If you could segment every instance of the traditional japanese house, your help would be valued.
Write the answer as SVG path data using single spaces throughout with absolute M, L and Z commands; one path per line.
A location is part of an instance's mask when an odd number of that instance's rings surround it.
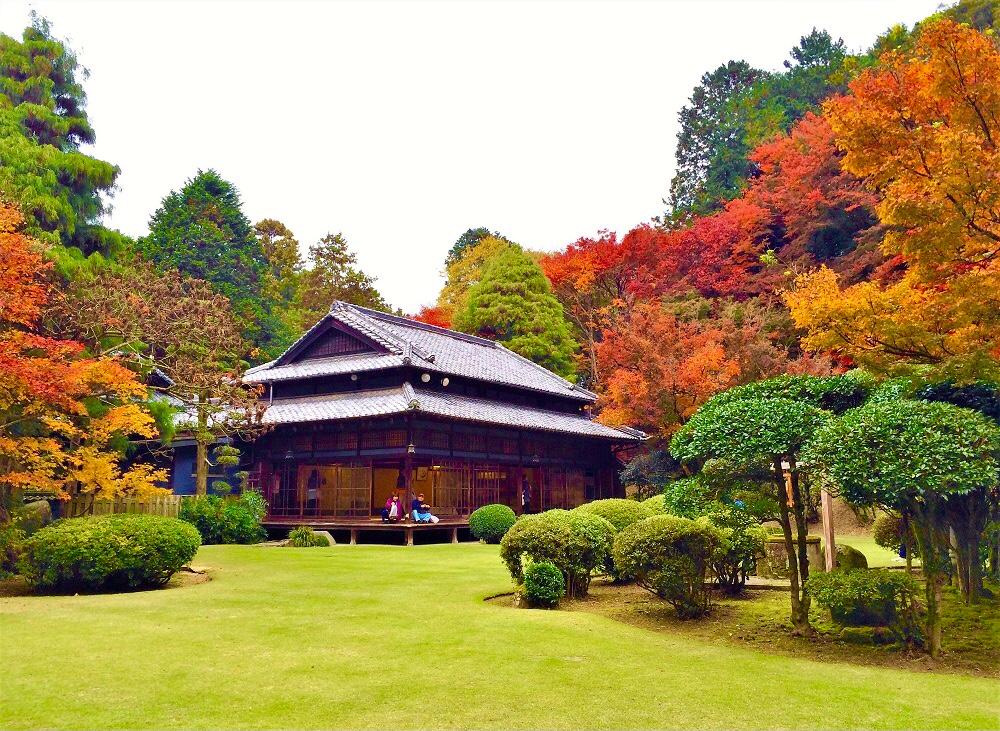
M 407 506 L 412 495 L 423 493 L 437 515 L 462 517 L 484 504 L 501 502 L 521 512 L 521 486 L 528 481 L 532 511 L 575 506 L 592 499 L 621 496 L 619 452 L 645 438 L 641 432 L 594 422 L 589 412 L 597 396 L 491 341 L 337 301 L 326 315 L 276 360 L 249 370 L 244 379 L 264 386 L 265 422 L 274 427 L 249 448 L 253 465 L 251 477 L 268 498 L 270 525 L 343 523 L 377 516 L 389 496 L 398 491 Z

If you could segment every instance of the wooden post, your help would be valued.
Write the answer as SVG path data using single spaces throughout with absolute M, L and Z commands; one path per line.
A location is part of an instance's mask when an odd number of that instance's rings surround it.
M 458 544 L 458 528 L 454 526 L 451 530 L 451 544 Z
M 406 546 L 414 546 L 413 528 L 409 526 L 405 528 Z
M 827 572 L 833 571 L 836 563 L 836 551 L 833 520 L 832 505 L 832 497 L 824 486 L 821 490 L 821 512 L 823 532 L 824 550 L 825 568 Z
M 352 528 L 350 531 L 350 545 L 357 545 L 357 537 L 358 531 Z

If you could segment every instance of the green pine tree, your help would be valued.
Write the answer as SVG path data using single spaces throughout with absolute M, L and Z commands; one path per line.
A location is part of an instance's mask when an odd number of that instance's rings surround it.
M 267 356 L 281 351 L 293 336 L 282 324 L 267 284 L 268 261 L 254 228 L 243 212 L 238 190 L 213 170 L 199 172 L 178 191 L 171 191 L 151 218 L 149 235 L 137 241 L 138 250 L 151 262 L 164 269 L 176 268 L 183 274 L 210 282 L 217 291 L 229 299 L 237 316 L 243 324 L 245 337 Z
M 575 370 L 573 356 L 578 347 L 572 338 L 561 304 L 552 293 L 550 284 L 536 261 L 519 247 L 511 246 L 500 251 L 484 270 L 482 277 L 470 290 L 465 308 L 456 313 L 454 324 L 457 330 L 497 340 L 513 351 L 565 377 L 571 377 Z
M 21 40 L 0 33 L 0 192 L 18 204 L 25 217 L 27 232 L 52 247 L 54 259 L 79 262 L 86 255 L 114 256 L 127 245 L 126 237 L 99 224 L 120 171 L 117 166 L 79 152 L 80 145 L 93 143 L 96 136 L 86 114 L 86 95 L 80 82 L 88 75 L 65 42 L 54 37 L 47 21 L 32 13 L 32 24 L 23 31 Z

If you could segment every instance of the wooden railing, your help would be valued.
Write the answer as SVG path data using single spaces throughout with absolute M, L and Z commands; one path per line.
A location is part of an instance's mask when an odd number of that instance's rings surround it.
M 76 517 L 84 515 L 103 515 L 123 513 L 133 513 L 150 514 L 176 518 L 178 516 L 183 496 L 170 494 L 156 496 L 119 498 L 112 500 L 93 500 L 89 495 L 79 495 L 72 498 L 61 505 L 60 516 L 65 518 Z

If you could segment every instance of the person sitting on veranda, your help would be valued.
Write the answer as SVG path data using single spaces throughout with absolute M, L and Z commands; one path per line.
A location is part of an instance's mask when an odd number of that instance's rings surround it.
M 401 501 L 398 494 L 394 493 L 386 502 L 384 507 L 381 512 L 382 522 L 397 522 L 403 520 L 403 510 Z
M 439 518 L 431 513 L 431 506 L 425 502 L 425 496 L 422 492 L 411 502 L 411 518 L 413 522 L 422 523 L 435 523 L 439 522 Z

